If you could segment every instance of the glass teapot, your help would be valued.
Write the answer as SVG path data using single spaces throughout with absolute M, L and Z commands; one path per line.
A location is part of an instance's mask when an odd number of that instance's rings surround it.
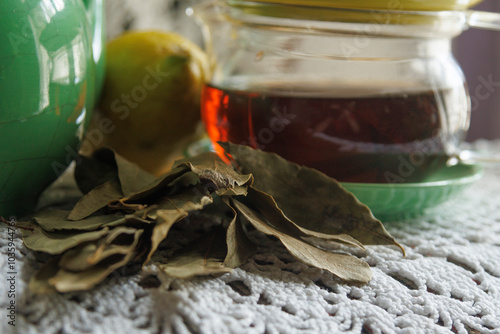
M 342 182 L 385 183 L 420 182 L 445 166 L 455 162 L 470 123 L 470 101 L 463 73 L 452 54 L 451 40 L 470 26 L 496 29 L 498 17 L 493 13 L 474 12 L 465 9 L 478 1 L 438 1 L 432 4 L 420 1 L 355 1 L 317 0 L 313 1 L 283 0 L 279 1 L 215 1 L 203 3 L 193 8 L 191 12 L 202 24 L 206 48 L 212 60 L 213 75 L 203 92 L 202 115 L 207 131 L 217 150 L 223 154 L 216 141 L 229 141 L 276 153 L 293 162 L 315 168 Z M 435 3 L 445 5 L 445 10 L 436 11 Z

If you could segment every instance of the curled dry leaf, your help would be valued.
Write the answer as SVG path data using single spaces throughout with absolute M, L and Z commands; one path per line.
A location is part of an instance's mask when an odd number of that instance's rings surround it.
M 126 265 L 136 255 L 133 253 L 129 253 L 124 256 L 120 255 L 109 257 L 105 260 L 85 271 L 77 272 L 68 271 L 61 268 L 53 277 L 49 278 L 48 282 L 52 287 L 53 285 L 58 292 L 65 292 L 87 290 L 91 289 L 106 278 L 110 274 L 117 269 Z
M 243 227 L 243 223 L 240 217 L 231 205 L 228 198 L 224 198 L 224 202 L 231 210 L 233 214 L 233 218 L 230 223 L 227 229 L 226 234 L 227 254 L 224 260 L 224 265 L 231 268 L 235 268 L 246 263 L 249 258 L 255 253 L 255 246 L 248 237 Z
M 119 182 L 116 180 L 111 180 L 95 188 L 89 192 L 81 199 L 77 203 L 69 215 L 68 219 L 76 221 L 86 218 L 103 208 L 110 202 L 122 198 L 123 194 L 120 188 Z
M 146 202 L 148 198 L 154 200 L 160 198 L 165 195 L 168 195 L 168 189 L 170 188 L 170 184 L 183 175 L 190 171 L 186 168 L 179 167 L 181 168 L 175 168 L 158 178 L 154 182 L 140 190 L 122 198 L 123 201 L 129 203 Z
M 90 289 L 99 283 L 113 271 L 127 264 L 137 254 L 136 247 L 139 242 L 142 230 L 131 231 L 119 230 L 112 231 L 106 240 L 116 239 L 121 233 L 132 234 L 131 244 L 121 246 L 113 244 L 109 244 L 98 254 L 100 248 L 92 244 L 84 244 L 64 254 L 58 262 L 56 259 L 49 261 L 30 281 L 30 289 L 35 292 L 39 293 L 55 291 L 62 292 L 85 290 Z
M 109 229 L 106 227 L 100 230 L 88 232 L 74 231 L 66 231 L 48 232 L 44 231 L 36 225 L 32 231 L 23 230 L 22 234 L 25 245 L 30 249 L 51 254 L 60 254 L 80 244 L 97 240 L 108 233 Z
M 126 197 L 137 192 L 142 190 L 152 184 L 156 179 L 155 175 L 150 174 L 137 166 L 137 165 L 125 159 L 119 155 L 115 153 L 115 158 L 117 166 L 118 171 L 118 175 L 120 182 L 122 192 Z
M 28 285 L 31 292 L 39 294 L 47 294 L 52 293 L 57 291 L 54 286 L 49 284 L 48 280 L 55 275 L 60 268 L 58 264 L 58 258 L 53 258 L 43 265 L 40 270 L 39 270 L 31 277 Z
M 282 232 L 270 225 L 258 214 L 240 202 L 233 199 L 231 203 L 235 210 L 247 220 L 259 231 L 265 234 L 278 238 L 281 242 L 295 258 L 305 263 L 328 271 L 345 281 L 359 283 L 366 283 L 371 279 L 372 275 L 369 265 L 365 262 L 351 255 L 334 253 L 328 252 L 315 247 L 301 240 Z
M 174 165 L 178 167 L 183 166 L 187 166 L 202 179 L 209 180 L 215 184 L 217 190 L 226 189 L 233 189 L 240 186 L 251 185 L 253 178 L 251 174 L 244 175 L 237 172 L 232 167 L 228 165 L 213 152 L 207 152 L 199 155 L 195 157 L 181 160 L 175 162 Z
M 76 272 L 83 271 L 90 268 L 93 264 L 89 263 L 88 259 L 94 255 L 99 247 L 97 243 L 85 243 L 81 244 L 74 248 L 69 250 L 63 254 L 58 262 L 58 267 L 66 270 Z
M 59 261 L 59 266 L 63 269 L 74 272 L 87 270 L 104 259 L 117 254 L 125 255 L 133 251 L 143 231 L 125 227 L 120 227 L 110 231 L 107 236 L 103 237 L 97 243 L 83 244 L 64 253 Z M 119 243 L 113 243 L 118 237 L 122 237 Z M 125 236 L 128 238 L 123 238 Z
M 288 218 L 300 226 L 309 230 L 329 234 L 347 234 L 365 245 L 394 245 L 405 251 L 386 230 L 380 221 L 375 218 L 368 207 L 360 202 L 337 181 L 313 169 L 292 163 L 273 153 L 268 153 L 245 146 L 226 143 L 219 143 L 232 158 L 242 173 L 252 173 L 255 179 L 253 187 L 272 196 L 278 206 Z
M 92 216 L 87 219 L 79 221 L 68 220 L 70 212 L 65 210 L 54 210 L 48 209 L 39 212 L 35 215 L 34 219 L 37 225 L 41 227 L 45 231 L 49 232 L 54 231 L 74 230 L 83 231 L 90 231 L 99 229 L 106 226 L 110 227 L 122 224 L 122 220 L 123 216 L 114 214 L 104 215 Z
M 272 196 L 251 187 L 250 187 L 248 195 L 248 202 L 253 204 L 268 222 L 269 222 L 276 228 L 282 232 L 287 234 L 293 237 L 305 240 L 309 237 L 320 239 L 365 249 L 363 245 L 357 240 L 346 234 L 327 234 L 309 230 L 298 225 L 286 217 L 281 209 L 277 205 Z
M 75 169 L 75 179 L 80 189 L 85 194 L 89 192 L 93 189 L 107 182 L 114 180 L 120 182 L 120 188 L 124 195 L 127 196 L 142 189 L 157 179 L 156 177 L 143 170 L 133 163 L 125 159 L 109 148 L 100 148 L 93 153 L 91 157 L 81 156 L 80 162 Z
M 80 190 L 85 194 L 89 192 L 93 189 L 111 180 L 118 180 L 118 172 L 114 152 L 109 149 L 98 149 L 90 157 L 84 156 L 79 156 L 79 163 L 76 165 L 74 175 L 75 179 Z
M 298 166 L 271 154 L 245 147 L 221 143 L 235 160 L 242 173 L 225 164 L 215 153 L 207 153 L 191 158 L 177 161 L 171 171 L 156 179 L 110 150 L 99 150 L 92 157 L 83 159 L 75 174 L 79 186 L 86 193 L 70 212 L 58 210 L 47 210 L 39 213 L 22 233 L 27 248 L 59 256 L 43 267 L 31 280 L 30 287 L 37 292 L 57 291 L 62 292 L 91 289 L 115 270 L 131 262 L 146 264 L 168 235 L 173 225 L 199 211 L 218 216 L 216 226 L 207 234 L 182 249 L 159 266 L 167 276 L 183 278 L 224 273 L 245 263 L 257 248 L 246 235 L 245 224 L 250 224 L 262 233 L 276 237 L 294 257 L 310 265 L 327 270 L 349 282 L 367 282 L 371 277 L 370 267 L 363 261 L 348 254 L 332 253 L 315 247 L 314 240 L 363 248 L 363 244 L 377 244 L 398 245 L 373 216 L 367 207 L 361 204 L 335 181 L 314 170 Z
M 217 227 L 206 236 L 196 240 L 182 251 L 175 254 L 172 258 L 168 259 L 168 262 L 159 266 L 162 271 L 170 277 L 179 278 L 190 278 L 195 276 L 220 274 L 232 271 L 232 268 L 225 265 L 224 262 L 227 252 L 226 242 L 225 238 L 226 232 L 222 227 Z
M 147 258 L 146 262 L 149 260 L 158 247 L 161 242 L 167 237 L 168 233 L 173 225 L 188 216 L 190 212 L 197 211 L 202 209 L 213 202 L 212 197 L 204 194 L 197 187 L 192 187 L 187 189 L 184 193 L 169 197 L 163 200 L 163 202 L 158 205 L 155 214 L 157 221 L 151 238 L 152 242 L 152 246 Z

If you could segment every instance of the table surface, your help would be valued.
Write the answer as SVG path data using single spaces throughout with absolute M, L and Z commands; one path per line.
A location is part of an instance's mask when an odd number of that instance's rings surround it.
M 406 258 L 394 247 L 370 246 L 366 252 L 359 254 L 371 267 L 375 277 L 366 285 L 345 285 L 329 273 L 298 262 L 276 242 L 258 235 L 259 245 L 257 254 L 241 267 L 217 278 L 200 278 L 188 280 L 173 280 L 168 286 L 158 281 L 156 263 L 162 260 L 162 251 L 158 252 L 153 262 L 138 273 L 115 272 L 92 291 L 41 296 L 30 294 L 26 283 L 40 265 L 33 253 L 24 247 L 19 234 L 14 235 L 15 253 L 15 275 L 8 274 L 8 228 L 0 225 L 0 333 L 107 333 L 395 333 L 500 333 L 500 196 L 500 170 L 497 166 L 486 167 L 484 177 L 456 198 L 413 219 L 385 223 L 386 227 L 406 249 Z M 73 182 L 71 173 L 67 173 L 46 192 L 41 201 L 42 206 L 76 200 L 80 195 Z M 475 142 L 476 147 L 500 154 L 500 142 Z M 8 324 L 7 309 L 13 299 L 15 303 L 15 327 Z M 8 296 L 11 275 L 15 280 L 15 297 Z

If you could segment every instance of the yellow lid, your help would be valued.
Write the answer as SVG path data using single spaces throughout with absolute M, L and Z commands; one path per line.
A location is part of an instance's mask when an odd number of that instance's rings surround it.
M 251 2 L 260 3 L 267 3 L 316 7 L 340 8 L 357 9 L 382 10 L 400 11 L 439 11 L 464 10 L 477 4 L 483 0 L 397 0 L 250 0 Z M 235 2 L 249 2 L 246 0 L 236 0 Z
M 447 17 L 444 12 L 453 19 L 458 14 L 477 4 L 483 0 L 226 0 L 229 6 L 240 9 L 247 14 L 279 18 L 336 22 L 367 23 L 374 23 L 386 25 L 396 24 L 401 25 L 436 25 Z

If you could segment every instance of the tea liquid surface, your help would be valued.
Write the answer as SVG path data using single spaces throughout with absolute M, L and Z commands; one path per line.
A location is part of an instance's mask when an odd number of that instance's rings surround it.
M 374 96 L 312 97 L 286 95 L 227 89 L 206 85 L 202 97 L 202 117 L 212 142 L 227 141 L 275 153 L 290 161 L 316 169 L 342 182 L 387 183 L 418 182 L 445 165 L 448 158 L 445 154 L 441 137 L 443 128 L 442 103 L 447 91 L 420 91 L 403 94 L 393 94 Z

